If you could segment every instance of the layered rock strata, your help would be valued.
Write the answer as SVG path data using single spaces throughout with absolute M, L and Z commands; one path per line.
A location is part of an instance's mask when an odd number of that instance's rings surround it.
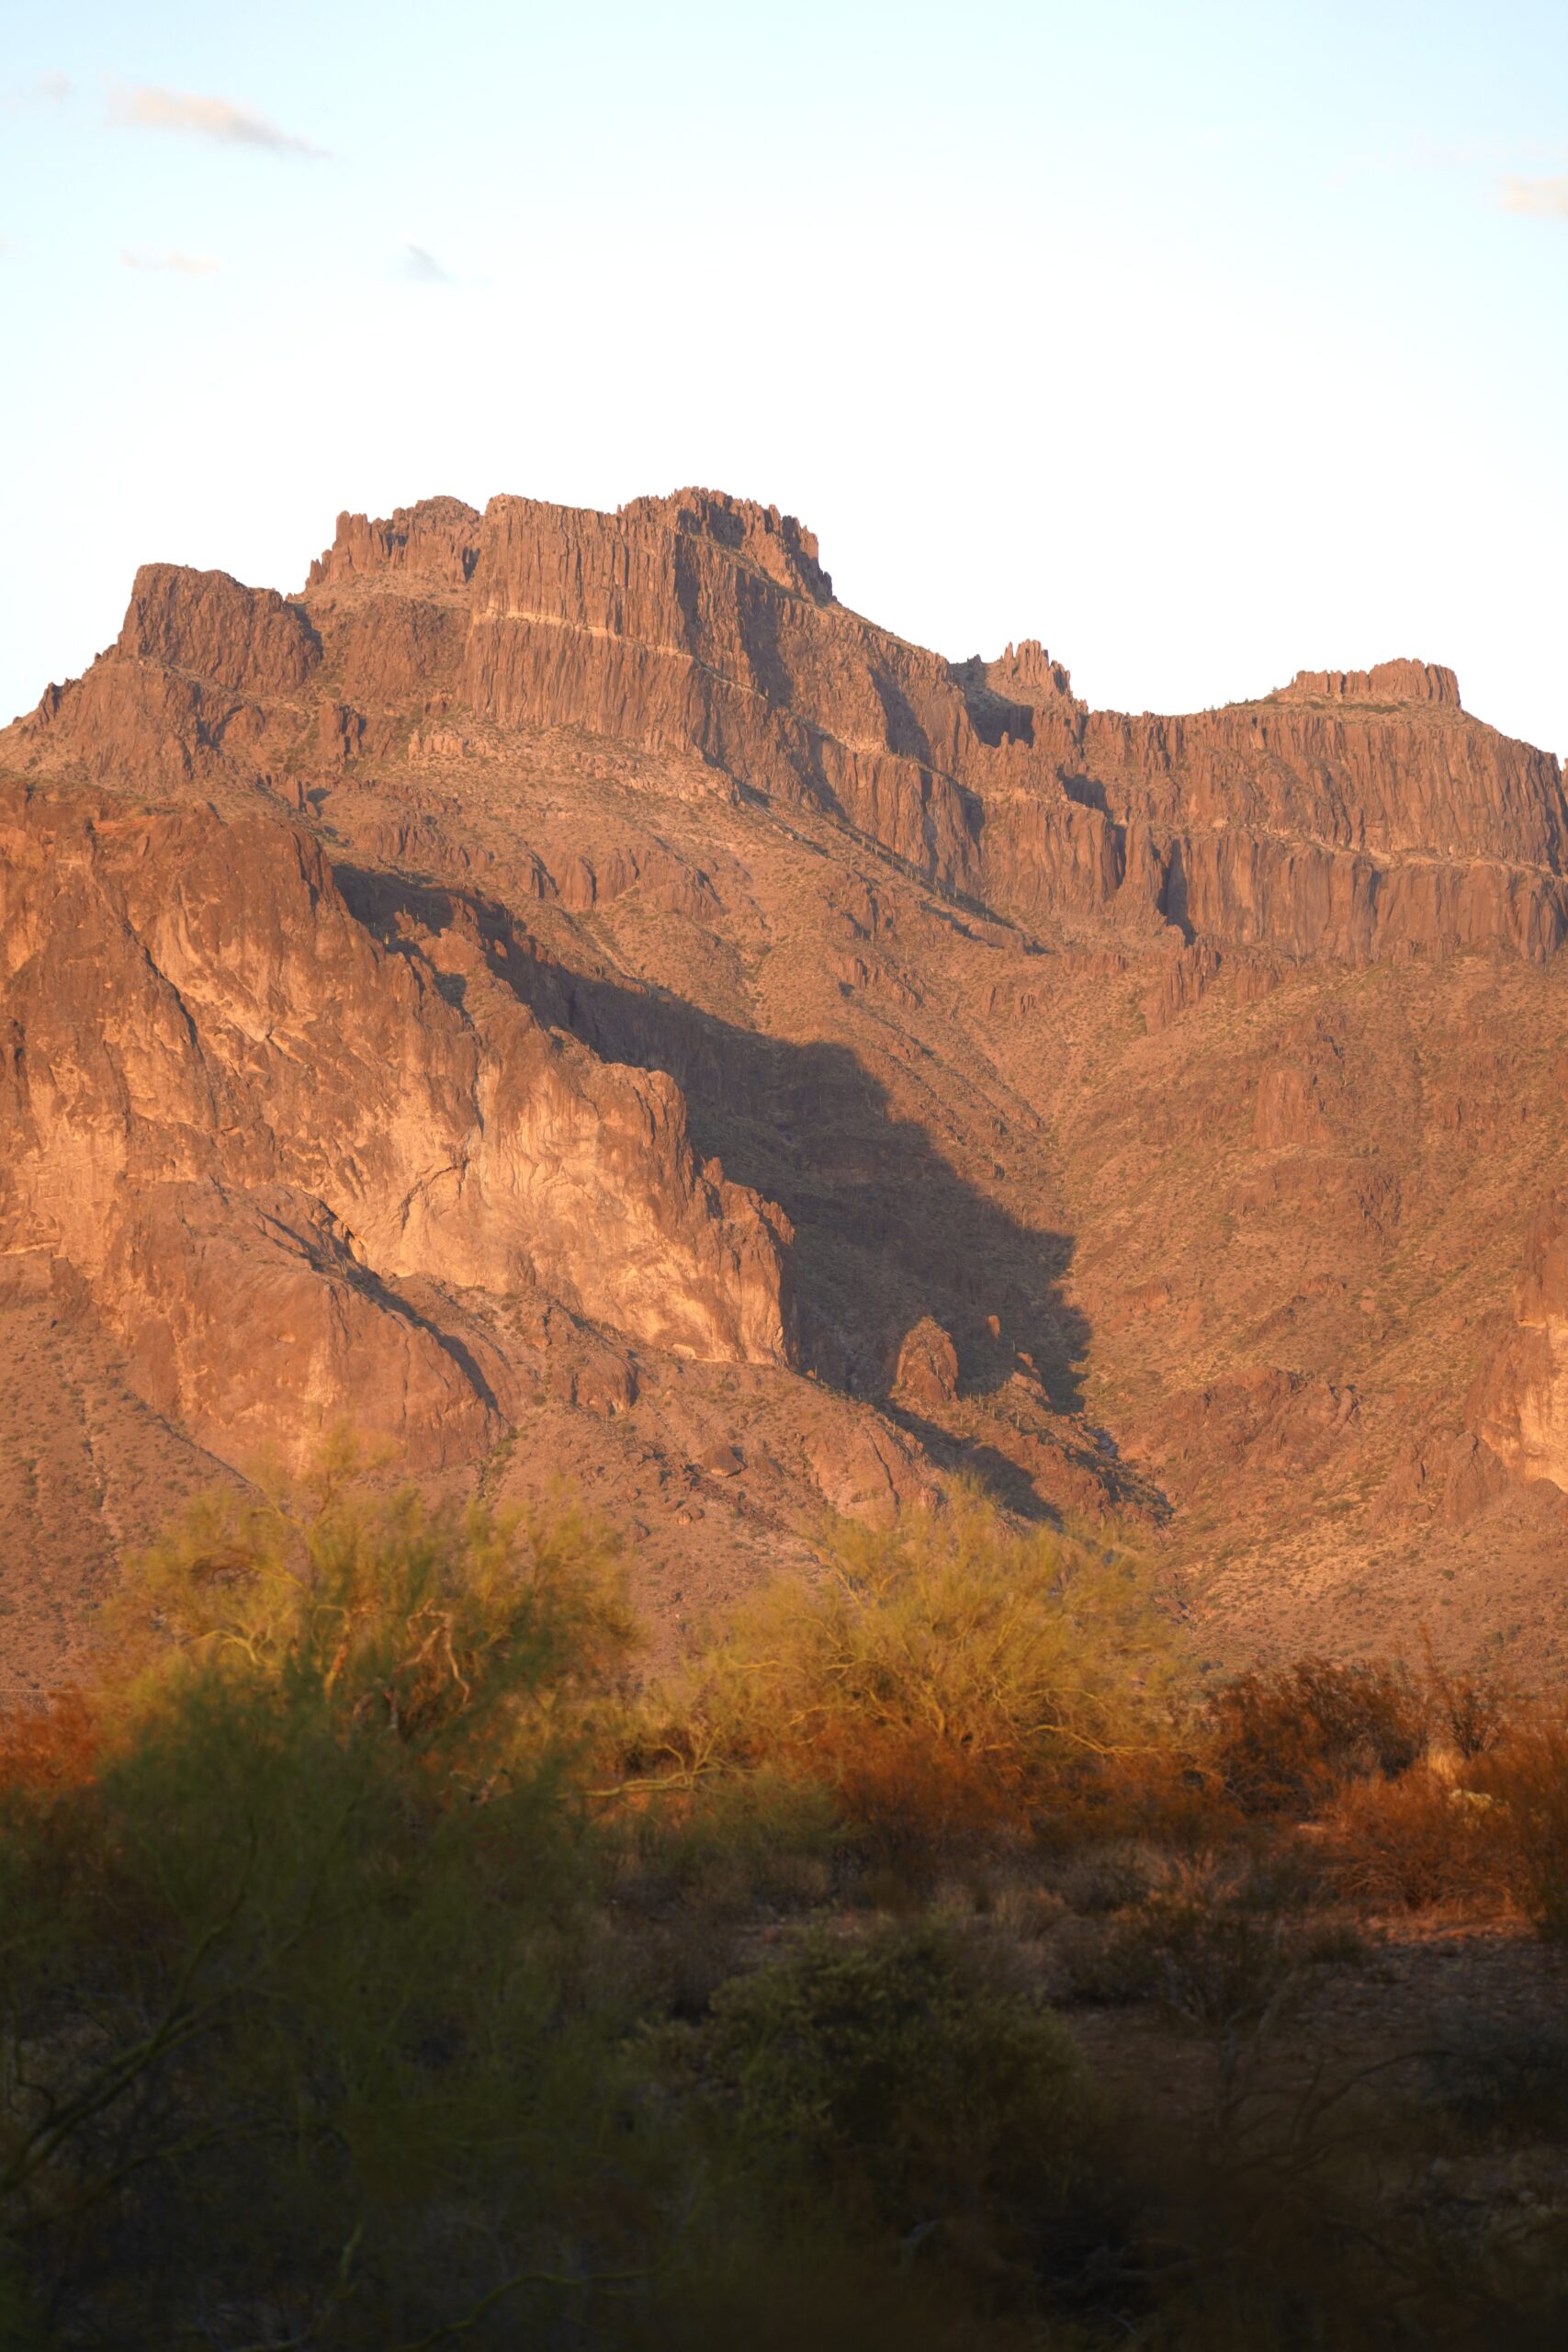
M 973 1471 L 1021 1512 L 1127 1510 L 1199 1558 L 1256 1547 L 1252 1608 L 1272 1623 L 1282 1561 L 1381 1559 L 1399 1593 L 1404 1529 L 1480 1552 L 1523 1495 L 1551 1561 L 1568 1466 L 1568 1316 L 1552 1236 L 1563 1087 L 1558 1066 L 1568 827 L 1558 763 L 1469 717 L 1451 673 L 1416 661 L 1306 673 L 1254 702 L 1179 718 L 1090 711 L 1041 644 L 949 662 L 840 606 L 810 533 L 776 511 L 694 490 L 596 515 L 513 498 L 345 517 L 296 597 L 164 564 L 143 568 L 116 644 L 0 740 L 0 1303 L 17 1346 L 0 1493 L 53 1532 L 66 1459 L 83 1496 L 126 1492 L 141 1462 L 299 1451 L 340 1411 L 454 1477 L 568 1467 L 660 1546 L 676 1623 L 695 1559 L 772 1561 L 821 1505 L 876 1514 L 929 1491 L 932 1461 Z
M 259 774 L 333 770 L 391 748 L 410 703 L 510 729 L 570 728 L 660 752 L 693 752 L 743 790 L 832 812 L 931 882 L 1029 922 L 1065 919 L 1335 961 L 1365 962 L 1395 952 L 1499 946 L 1539 960 L 1553 953 L 1568 925 L 1568 810 L 1557 762 L 1468 718 L 1451 671 L 1404 660 L 1360 673 L 1303 673 L 1275 696 L 1181 718 L 1093 712 L 1072 695 L 1067 673 L 1034 643 L 1010 648 L 998 662 L 953 663 L 877 628 L 836 603 L 813 536 L 776 511 L 694 490 L 603 514 L 501 496 L 480 514 L 453 500 L 431 500 L 380 523 L 347 514 L 296 603 L 209 574 L 144 567 L 118 644 L 73 689 L 51 689 L 31 724 L 30 746 L 46 763 L 72 754 L 100 776 L 127 764 L 165 780 L 189 780 L 221 763 Z
M 744 786 L 784 801 L 814 799 L 939 884 L 1031 919 L 1048 913 L 1173 923 L 1188 936 L 1361 962 L 1400 948 L 1502 945 L 1540 958 L 1561 941 L 1568 903 L 1562 878 L 1568 824 L 1557 763 L 1466 718 L 1451 672 L 1401 661 L 1361 673 L 1303 674 L 1278 697 L 1180 720 L 1092 712 L 1072 697 L 1067 673 L 1036 645 L 1011 649 L 1000 662 L 953 664 L 876 628 L 835 603 L 814 541 L 790 517 L 692 492 L 602 516 L 500 498 L 474 521 L 468 631 L 456 687 L 458 702 L 504 725 L 574 726 L 660 751 L 688 746 Z M 316 571 L 326 582 L 362 564 L 366 526 L 355 517 Z

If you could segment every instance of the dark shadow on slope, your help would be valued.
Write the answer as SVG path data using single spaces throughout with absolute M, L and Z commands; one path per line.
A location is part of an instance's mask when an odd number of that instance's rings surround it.
M 329 1283 L 340 1283 L 369 1300 L 378 1310 L 430 1338 L 455 1364 L 487 1408 L 501 1418 L 501 1407 L 483 1371 L 465 1341 L 426 1313 L 399 1284 L 386 1280 L 354 1257 L 346 1247 L 327 1246 L 306 1220 L 304 1227 L 279 1218 L 279 1229 L 316 1273 Z
M 662 990 L 581 974 L 544 956 L 498 905 L 449 888 L 344 865 L 337 877 L 352 907 L 393 947 L 398 913 L 437 933 L 465 907 L 478 922 L 494 972 L 545 1023 L 570 1031 L 606 1060 L 668 1071 L 683 1089 L 698 1158 L 720 1159 L 727 1176 L 781 1204 L 795 1227 L 795 1267 L 804 1364 L 835 1385 L 874 1399 L 888 1396 L 900 1340 L 924 1314 L 935 1317 L 953 1336 L 965 1388 L 987 1393 L 1010 1376 L 1021 1349 L 1034 1360 L 1055 1411 L 1077 1412 L 1089 1326 L 1060 1288 L 1073 1251 L 1069 1236 L 1024 1227 L 948 1163 L 921 1127 L 892 1114 L 884 1087 L 842 1044 L 792 1044 L 739 1028 Z
M 981 741 L 993 749 L 1010 741 L 1032 745 L 1035 732 L 1033 712 L 1025 705 L 1020 704 L 998 693 L 987 680 L 984 659 L 977 655 L 948 664 L 949 677 L 964 696 L 970 721 Z
M 1089 1454 L 1070 1429 L 1059 1447 L 1047 1442 L 1032 1449 L 1032 1462 L 1018 1459 L 981 1432 L 954 1431 L 895 1398 L 883 1406 L 889 1419 L 915 1439 L 937 1467 L 962 1471 L 981 1480 L 995 1500 L 1017 1517 L 1060 1528 L 1074 1511 L 1104 1505 L 1129 1521 L 1159 1527 L 1168 1522 L 1172 1509 L 1162 1490 L 1136 1467 L 1111 1457 Z
M 990 1443 L 957 1436 L 922 1416 L 889 1401 L 883 1408 L 893 1421 L 919 1442 L 930 1460 L 941 1470 L 961 1471 L 979 1480 L 991 1498 L 999 1506 L 1024 1521 L 1060 1528 L 1065 1515 L 1058 1505 L 1043 1498 L 1028 1471 Z
M 1185 860 L 1185 845 L 1179 838 L 1172 842 L 1167 876 L 1157 901 L 1158 911 L 1179 931 L 1185 943 L 1190 946 L 1196 936 L 1196 930 L 1190 914 L 1188 883 Z
M 1058 768 L 1058 780 L 1067 798 L 1082 806 L 1095 809 L 1110 818 L 1112 814 L 1105 786 L 1099 779 L 1078 774 L 1069 774 Z M 1113 828 L 1117 839 L 1119 851 L 1124 839 L 1124 827 L 1115 822 Z
M 823 1042 L 800 1046 L 739 1029 L 664 993 L 629 989 L 556 967 L 559 1022 L 607 1059 L 669 1070 L 685 1092 L 698 1156 L 718 1158 L 728 1176 L 780 1203 L 795 1227 L 795 1265 L 807 1364 L 852 1393 L 886 1397 L 901 1338 L 925 1313 L 953 1333 L 965 1385 L 989 1390 L 1010 1374 L 1018 1348 L 1037 1358 L 1056 1410 L 1077 1411 L 1088 1328 L 1060 1293 L 1072 1245 L 1061 1233 L 1029 1231 L 968 1182 L 937 1151 L 923 1128 L 892 1115 L 884 1088 L 846 1046 Z

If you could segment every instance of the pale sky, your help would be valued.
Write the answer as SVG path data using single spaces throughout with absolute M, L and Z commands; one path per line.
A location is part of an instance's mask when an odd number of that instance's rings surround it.
M 692 1 L 278 0 L 243 10 L 166 0 L 0 0 L 0 717 L 27 707 L 116 635 L 137 561 L 175 560 L 294 590 L 344 506 L 381 513 L 426 494 L 513 492 L 601 507 L 694 481 L 776 503 L 810 523 L 845 602 L 953 658 L 1039 637 L 1097 705 L 1180 711 L 1269 690 L 1297 670 L 1414 655 L 1454 665 L 1472 710 L 1562 754 L 1568 742 L 1568 0 L 795 0 L 785 7 Z

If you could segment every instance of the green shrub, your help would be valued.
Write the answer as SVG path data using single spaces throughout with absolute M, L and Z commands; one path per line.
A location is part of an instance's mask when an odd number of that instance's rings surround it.
M 646 2264 L 660 2222 L 640 2133 L 626 2125 L 619 2018 L 578 1963 L 604 1869 L 581 1788 L 581 1709 L 614 1669 L 616 1618 L 604 1545 L 571 1514 L 521 1526 L 342 1490 L 302 1523 L 213 1504 L 197 1511 L 132 1575 L 125 1615 L 149 1637 L 79 1770 L 23 1752 L 0 1792 L 0 2271 L 33 2299 L 45 2341 L 128 2347 L 167 2342 L 387 2346 L 460 2327 L 487 2307 L 509 2341 L 581 2301 L 572 2280 Z
M 645 1720 L 642 1757 L 694 1775 L 767 1768 L 832 1789 L 846 1815 L 881 1847 L 916 1868 L 980 1833 L 1017 1838 L 1051 1809 L 1088 1813 L 1124 1777 L 1169 1751 L 1177 1645 L 1131 1553 L 1108 1540 L 1097 1549 L 1050 1532 L 1008 1530 L 980 1499 L 962 1490 L 943 1510 L 907 1513 L 892 1529 L 834 1528 L 819 1580 L 779 1579 L 723 1623 L 682 1687 L 664 1696 Z
M 1547 1932 L 1568 1932 L 1568 1741 L 1547 1716 L 1504 1725 L 1483 1693 L 1428 1693 L 1389 1671 L 1308 1666 L 1220 1694 L 1207 1736 L 1253 1826 L 1221 1805 L 1175 1727 L 1179 1657 L 1129 1555 L 1109 1541 L 1010 1533 L 971 1497 L 880 1533 L 839 1530 L 817 1586 L 776 1587 L 719 1631 L 680 1692 L 638 1702 L 627 1693 L 629 1624 L 614 1542 L 570 1506 L 520 1518 L 372 1491 L 341 1445 L 297 1493 L 200 1503 L 131 1566 L 101 1692 L 0 1724 L 0 2348 L 137 2352 L 146 2344 L 402 2352 L 446 2342 L 578 2352 L 871 2341 L 1023 2352 L 1445 2343 L 1448 2306 L 1557 2321 L 1555 2254 L 1516 2290 L 1506 2232 L 1434 2261 L 1425 2237 L 1426 2124 L 1547 2128 L 1562 2086 L 1555 2047 L 1525 2051 L 1503 2117 L 1483 2111 L 1493 2053 L 1463 2049 L 1412 2134 L 1389 2101 L 1347 2119 L 1338 2088 L 1247 2070 L 1312 1945 L 1287 1911 L 1324 1883 L 1427 1901 L 1467 1837 Z M 1207 2108 L 1190 2063 L 1129 2098 L 1114 2136 L 1077 2047 L 1037 1989 L 1076 1936 L 1111 1996 L 1147 2000 L 1220 2036 L 1223 2094 Z M 849 1885 L 913 1908 L 946 1867 L 948 1918 L 782 1926 Z M 1420 1705 L 1466 1767 L 1459 1794 L 1410 1756 Z M 1411 2325 L 1387 2318 L 1412 2278 Z
M 721 1989 L 704 2039 L 704 2065 L 733 2103 L 733 2130 L 747 2151 L 865 2233 L 913 2255 L 924 2245 L 977 2274 L 1038 2281 L 1083 2232 L 1095 2205 L 1103 2120 L 1085 2064 L 1061 2023 L 1032 1995 L 988 1973 L 973 1943 L 929 1921 L 889 1925 L 860 1938 L 807 1929 L 779 1956 Z
M 1247 1882 L 1210 1863 L 1177 1867 L 1166 1883 L 1111 1919 L 1096 1951 L 1079 1968 L 1077 1990 L 1111 2001 L 1151 2001 L 1190 2024 L 1224 2034 L 1258 2025 L 1279 2010 L 1296 1983 L 1298 1963 L 1284 1917 L 1268 1900 L 1258 1900 Z
M 115 1612 L 117 1639 L 106 1670 L 127 1690 L 133 1713 L 139 1690 L 164 1692 L 192 1678 L 247 1679 L 366 1729 L 385 1729 L 403 1744 L 451 1752 L 465 1743 L 492 1758 L 505 1744 L 502 1725 L 559 1716 L 566 1702 L 606 1687 L 622 1666 L 634 1634 L 616 1538 L 570 1503 L 550 1510 L 499 1512 L 482 1504 L 433 1506 L 412 1486 L 381 1495 L 356 1480 L 353 1445 L 340 1444 L 303 1491 L 254 1505 L 226 1490 L 197 1499 L 164 1538 L 131 1559 Z

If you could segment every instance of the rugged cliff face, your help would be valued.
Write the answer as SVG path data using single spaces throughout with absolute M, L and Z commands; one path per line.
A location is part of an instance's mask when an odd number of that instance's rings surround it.
M 1560 1176 L 1568 818 L 1558 763 L 1466 715 L 1452 672 L 1413 661 L 1308 674 L 1255 702 L 1179 718 L 1090 712 L 1038 643 L 958 662 L 905 643 L 837 604 L 811 533 L 775 510 L 694 490 L 597 515 L 511 497 L 344 517 L 295 598 L 163 564 L 142 568 L 116 645 L 0 740 L 0 1314 L 31 1385 L 0 1398 L 16 1433 L 13 1510 L 39 1563 L 75 1544 L 86 1591 L 137 1520 L 116 1498 L 308 1443 L 344 1413 L 426 1471 L 521 1492 L 562 1468 L 635 1521 L 660 1618 L 796 1547 L 816 1510 L 892 1510 L 946 1464 L 974 1468 L 1020 1511 L 1111 1510 L 1143 1520 L 1226 1644 L 1267 1647 L 1299 1618 L 1352 1647 L 1427 1609 L 1435 1574 L 1455 1650 L 1506 1615 L 1548 1639 L 1568 1427 L 1552 1222 Z
M 1034 646 L 991 664 L 953 665 L 876 629 L 836 604 L 811 536 L 776 513 L 691 492 L 601 516 L 501 498 L 472 523 L 460 564 L 471 584 L 457 699 L 502 725 L 572 726 L 659 750 L 689 746 L 742 785 L 789 803 L 808 800 L 840 816 L 931 879 L 1011 910 L 1173 922 L 1188 935 L 1361 961 L 1404 947 L 1502 944 L 1538 957 L 1553 952 L 1564 927 L 1563 854 L 1568 829 L 1557 763 L 1466 718 L 1452 673 L 1411 661 L 1384 663 L 1369 673 L 1304 673 L 1267 702 L 1179 721 L 1092 713 L 1072 699 L 1067 673 Z M 399 531 L 344 517 L 338 542 L 311 571 L 321 586 L 368 576 L 378 546 L 403 551 Z M 348 665 L 347 690 L 364 692 L 365 671 Z
M 693 1156 L 681 1092 L 665 1074 L 608 1067 L 498 986 L 471 1012 L 409 939 L 381 938 L 350 911 L 316 841 L 276 819 L 221 820 L 207 808 L 132 816 L 112 803 L 21 791 L 0 807 L 5 956 L 0 1247 L 51 1252 L 81 1273 L 126 1347 L 142 1395 L 231 1461 L 272 1442 L 294 1452 L 350 1404 L 419 1464 L 465 1460 L 501 1433 L 501 1408 L 480 1359 L 400 1287 L 414 1282 L 505 1295 L 536 1285 L 648 1345 L 705 1360 L 781 1363 L 788 1359 L 787 1221 Z
M 1542 1204 L 1528 1235 L 1524 1264 L 1516 1291 L 1512 1323 L 1471 1400 L 1471 1417 L 1493 1454 L 1511 1471 L 1528 1480 L 1545 1480 L 1568 1492 L 1568 1199 L 1554 1193 Z
M 1263 701 L 1176 720 L 1092 712 L 1072 697 L 1066 671 L 1027 644 L 993 663 L 952 663 L 876 628 L 836 603 L 810 533 L 775 511 L 692 491 L 604 514 L 500 497 L 480 515 L 451 500 L 433 500 L 379 524 L 346 514 L 297 604 L 209 575 L 144 566 L 118 643 L 76 687 L 47 695 L 32 728 L 100 775 L 124 769 L 179 780 L 227 765 L 271 776 L 388 749 L 410 704 L 449 707 L 507 729 L 569 728 L 657 752 L 693 752 L 743 789 L 835 814 L 931 881 L 1018 915 L 1176 929 L 1186 938 L 1357 962 L 1404 950 L 1500 944 L 1539 959 L 1553 953 L 1565 928 L 1568 820 L 1558 763 L 1467 718 L 1452 672 L 1404 660 L 1360 673 L 1304 673 Z

